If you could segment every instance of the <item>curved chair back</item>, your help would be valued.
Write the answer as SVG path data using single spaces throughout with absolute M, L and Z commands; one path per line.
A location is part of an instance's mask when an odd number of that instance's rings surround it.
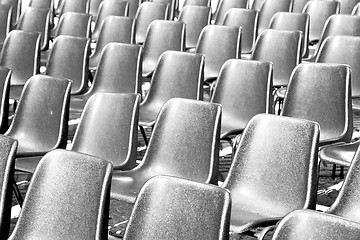
M 147 32 L 147 30 L 152 21 L 157 20 L 166 20 L 167 18 L 168 9 L 168 5 L 163 3 L 145 2 L 143 2 L 139 7 L 136 13 L 135 20 L 136 29 L 135 36 L 135 43 L 138 44 L 142 44 L 145 40 Z
M 164 20 L 174 20 L 176 9 L 176 3 L 177 5 L 176 1 L 178 0 L 150 0 L 150 2 L 161 3 L 167 4 L 168 5 L 168 9 L 167 18 Z
M 95 21 L 94 29 L 92 32 L 91 37 L 93 40 L 97 40 L 99 38 L 101 26 L 105 18 L 109 16 L 128 16 L 129 8 L 129 3 L 126 1 L 110 0 L 106 0 L 108 1 L 103 1 L 100 5 L 98 12 L 97 17 Z M 118 29 L 113 29 L 116 30 Z
M 204 58 L 202 55 L 198 54 L 173 51 L 167 51 L 160 56 L 160 57 L 151 80 L 151 86 L 144 100 L 140 106 L 140 116 L 139 125 L 153 126 L 157 116 L 162 106 L 171 98 L 184 98 L 198 100 L 202 100 L 203 96 L 203 80 Z
M 319 123 L 321 128 L 320 145 L 330 144 L 335 142 L 350 141 L 352 134 L 352 117 L 350 75 L 350 67 L 346 65 L 325 63 L 310 63 L 306 64 L 301 64 L 295 68 L 290 80 L 281 115 L 306 119 Z
M 60 240 L 66 238 L 71 239 L 103 239 L 107 238 L 108 217 L 109 205 L 109 195 L 112 167 L 110 162 L 91 156 L 63 150 L 54 150 L 42 158 L 34 174 L 26 195 L 22 210 L 14 230 L 9 239 L 13 240 L 22 239 L 31 239 L 35 238 Z
M 13 71 L 5 67 L 0 66 L 0 133 L 3 134 L 8 128 L 8 124 L 9 106 L 9 102 L 10 84 L 12 72 Z
M 73 81 L 71 92 L 73 94 L 78 94 L 83 93 L 87 90 L 88 76 L 88 61 L 90 49 L 90 40 L 86 38 L 82 38 L 64 35 L 60 35 L 55 39 L 49 55 L 47 64 L 45 74 L 51 76 L 58 78 L 65 78 L 69 79 Z
M 204 27 L 200 35 L 196 48 L 196 53 L 203 54 L 205 57 L 206 64 L 205 65 L 205 69 L 204 78 L 206 82 L 210 82 L 217 78 L 221 67 L 227 60 L 240 58 L 241 50 L 241 28 L 237 27 L 214 25 L 209 25 Z
M 303 10 L 306 4 L 309 0 L 294 0 L 293 3 L 293 10 L 291 10 L 295 13 L 299 13 L 303 12 Z
M 301 31 L 302 33 L 302 56 L 306 58 L 309 54 L 309 35 L 310 17 L 307 13 L 303 13 L 277 12 L 270 21 L 269 28 L 271 29 L 282 30 L 297 31 Z
M 311 19 L 310 23 L 309 34 L 309 39 L 310 43 L 316 42 L 320 40 L 322 32 L 325 26 L 325 24 L 329 17 L 334 14 L 338 14 L 340 10 L 340 4 L 338 1 L 316 0 L 312 0 L 307 2 L 307 3 L 304 7 L 303 12 L 309 14 Z
M 16 25 L 19 18 L 20 18 L 21 12 L 21 0 L 0 0 L 0 4 L 12 5 L 12 12 L 11 23 L 12 29 L 15 28 Z
M 62 14 L 57 25 L 51 32 L 51 37 L 54 38 L 61 35 L 67 35 L 71 36 L 78 37 L 90 38 L 91 30 L 91 16 L 90 14 L 82 13 L 71 12 L 67 12 L 63 14 Z
M 50 12 L 50 28 L 51 28 L 55 25 L 54 22 L 55 7 L 54 6 L 54 0 L 29 0 L 27 8 L 28 7 L 30 7 L 44 9 L 48 9 Z M 25 2 L 24 0 L 23 2 Z
M 225 15 L 227 12 L 229 10 L 233 8 L 241 8 L 245 9 L 247 6 L 247 0 L 219 0 L 218 3 L 218 4 L 214 13 L 214 24 L 218 25 L 222 25 L 224 20 Z
M 261 6 L 261 8 L 259 12 L 258 29 L 257 33 L 258 35 L 263 31 L 268 28 L 270 21 L 274 14 L 278 12 L 291 12 L 293 3 L 293 0 L 264 0 Z
M 351 14 L 353 9 L 356 5 L 358 2 L 359 4 L 359 0 L 341 0 L 340 3 L 340 14 Z
M 164 175 L 179 177 L 194 181 L 206 183 L 217 183 L 218 171 L 218 160 L 221 111 L 221 106 L 218 104 L 188 99 L 175 98 L 168 101 L 162 108 L 157 118 L 148 147 L 141 163 L 137 167 L 132 170 L 114 173 L 113 177 L 111 195 L 116 198 L 123 199 L 133 202 L 137 194 L 144 183 L 153 176 Z
M 221 69 L 214 92 L 212 96 L 211 102 L 222 104 L 223 110 L 222 115 L 221 138 L 225 138 L 231 135 L 240 134 L 244 129 L 250 119 L 254 116 L 260 113 L 273 113 L 272 84 L 272 77 L 273 67 L 270 62 L 251 61 L 236 59 L 231 59 L 226 62 Z
M 183 9 L 186 6 L 190 5 L 195 6 L 205 6 L 210 7 L 210 0 L 184 0 L 183 5 Z
M 40 42 L 40 33 L 22 31 L 20 30 L 12 30 L 8 35 L 5 40 L 1 53 L 0 58 L 0 65 L 8 68 L 12 70 L 11 85 L 22 85 L 32 76 L 39 72 L 39 68 Z
M 188 5 L 183 8 L 179 15 L 179 21 L 184 22 L 186 25 L 186 49 L 190 49 L 195 48 L 199 37 L 201 32 L 204 27 L 210 24 L 211 16 L 211 8 L 206 6 L 196 6 Z
M 1 236 L 7 239 L 10 229 L 11 210 L 12 204 L 12 185 L 14 177 L 14 171 L 15 157 L 18 144 L 16 140 L 2 135 L 0 138 L 0 189 L 1 193 L 0 198 L 0 232 Z
M 90 98 L 87 103 L 82 114 L 81 119 L 73 140 L 72 151 L 80 152 L 98 157 L 112 162 L 114 169 L 119 170 L 127 170 L 136 166 L 137 152 L 137 133 L 140 96 L 139 94 L 98 93 Z
M 269 61 L 273 63 L 274 70 L 273 83 L 274 86 L 283 86 L 288 84 L 290 76 L 293 70 L 301 61 L 302 43 L 301 45 L 302 33 L 299 31 L 288 31 L 282 30 L 266 29 L 259 35 L 256 41 L 254 49 L 252 55 L 252 60 Z
M 61 18 L 61 15 L 67 12 L 88 13 L 89 11 L 90 4 L 90 0 L 78 0 L 74 1 L 62 0 L 59 8 L 59 15 Z
M 253 1 L 248 1 L 248 5 L 249 9 L 251 9 L 259 11 L 261 10 L 261 7 L 263 3 L 266 0 L 251 0 Z
M 360 234 L 360 224 L 350 221 L 346 219 L 331 215 L 310 210 L 298 210 L 291 213 L 282 219 L 279 223 L 273 235 L 272 240 L 298 240 L 319 239 L 326 240 L 341 239 L 356 240 Z
M 251 119 L 242 135 L 228 175 L 223 186 L 231 192 L 232 204 L 231 223 L 230 230 L 237 232 L 245 232 L 259 226 L 265 226 L 273 219 L 272 224 L 291 211 L 304 208 L 315 208 L 317 191 L 317 157 L 319 133 L 319 126 L 314 122 L 300 119 L 278 116 L 270 114 L 260 114 Z
M 172 177 L 162 176 L 151 178 L 141 190 L 133 209 L 126 231 L 124 238 L 125 240 L 138 239 L 178 239 L 182 238 L 191 239 L 201 239 L 224 240 L 229 238 L 229 223 L 231 202 L 229 192 L 224 189 L 219 187 Z
M 257 33 L 258 19 L 258 11 L 250 9 L 238 8 L 232 8 L 225 14 L 223 25 L 228 26 L 241 27 L 241 53 L 251 53 L 253 47 L 255 43 Z
M 112 42 L 125 43 L 131 44 L 134 43 L 134 19 L 127 17 L 113 16 L 109 16 L 103 20 L 100 30 L 99 37 L 96 44 L 94 52 L 90 55 L 89 62 L 89 70 L 96 69 L 96 68 L 100 58 L 101 53 L 103 49 L 107 44 Z
M 359 67 L 360 61 L 360 53 L 356 50 L 360 48 L 360 36 L 344 36 L 340 35 L 338 36 L 331 36 L 325 39 L 320 49 L 317 57 L 316 62 L 327 63 L 331 63 L 346 64 L 350 66 L 351 70 L 351 83 L 352 97 L 360 97 L 360 71 Z
M 155 69 L 158 59 L 162 53 L 169 50 L 180 51 L 184 51 L 185 47 L 185 23 L 181 22 L 170 21 L 164 20 L 154 20 L 149 26 L 143 46 L 143 53 L 142 76 L 145 77 L 150 77 Z
M 50 15 L 50 10 L 48 9 L 35 8 L 31 7 L 27 7 L 25 11 L 22 14 L 18 22 L 17 27 L 18 30 L 36 32 L 40 33 L 41 39 L 41 44 L 40 42 L 41 50 L 47 50 L 49 46 L 49 37 Z
M 0 4 L 0 46 L 2 47 L 8 33 L 10 32 L 11 28 L 11 23 L 12 9 L 11 5 Z

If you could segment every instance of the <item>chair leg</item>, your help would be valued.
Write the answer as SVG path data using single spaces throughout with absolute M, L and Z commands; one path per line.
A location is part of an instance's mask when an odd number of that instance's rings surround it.
M 23 204 L 23 198 L 18 187 L 14 178 L 13 179 L 13 190 L 17 200 L 20 206 L 21 208 Z
M 141 134 L 142 134 L 144 141 L 146 146 L 148 146 L 148 141 L 144 128 L 141 126 L 139 126 Z

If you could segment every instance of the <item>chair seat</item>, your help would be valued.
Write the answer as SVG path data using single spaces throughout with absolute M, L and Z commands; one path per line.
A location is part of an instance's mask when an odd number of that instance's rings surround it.
M 340 165 L 349 167 L 354 156 L 356 151 L 360 145 L 360 141 L 358 140 L 359 141 L 343 144 L 345 143 L 336 144 L 326 147 L 322 148 L 319 153 L 319 157 L 321 161 L 325 161 Z
M 21 171 L 32 173 L 34 172 L 38 164 L 42 157 L 43 156 L 34 156 L 36 157 L 31 157 L 25 158 L 27 157 L 21 158 L 17 158 L 15 164 L 15 168 L 16 170 Z

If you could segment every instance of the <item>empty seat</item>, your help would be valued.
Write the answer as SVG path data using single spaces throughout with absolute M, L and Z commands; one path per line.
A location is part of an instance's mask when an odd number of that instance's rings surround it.
M 160 3 L 164 3 L 164 4 L 168 5 L 168 10 L 166 11 L 168 11 L 166 20 L 174 20 L 176 9 L 176 0 L 150 0 L 150 2 Z
M 77 1 L 69 0 L 62 0 L 59 2 L 59 6 L 58 13 L 59 17 L 61 17 L 61 15 L 67 12 L 73 12 L 84 13 L 88 13 L 89 11 L 90 4 L 90 0 L 75 0 Z
M 12 6 L 11 23 L 11 29 L 14 29 L 16 26 L 18 20 L 21 14 L 21 0 L 1 0 L 0 3 L 1 4 L 5 4 L 10 5 Z
M 219 0 L 214 15 L 214 24 L 221 25 L 223 24 L 224 19 L 226 12 L 232 8 L 246 8 L 247 6 L 247 0 Z
M 167 176 L 159 176 L 151 179 L 142 187 L 133 209 L 126 231 L 124 238 L 125 240 L 138 239 L 156 239 L 160 240 L 173 239 L 211 239 L 216 240 L 229 238 L 229 222 L 231 201 L 229 193 L 224 189 L 217 186 L 210 185 Z
M 11 5 L 0 4 L 0 46 L 2 49 L 2 46 L 8 33 L 10 32 L 11 28 L 11 17 L 12 11 Z
M 51 32 L 51 38 L 55 38 L 60 35 L 67 35 L 77 37 L 83 37 L 90 38 L 91 30 L 91 15 L 85 13 L 67 12 L 63 14 L 62 14 L 57 25 Z

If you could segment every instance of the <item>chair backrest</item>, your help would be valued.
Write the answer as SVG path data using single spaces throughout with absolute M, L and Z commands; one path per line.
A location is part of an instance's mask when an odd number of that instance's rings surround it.
M 340 14 L 351 14 L 353 9 L 358 2 L 359 4 L 359 0 L 341 0 L 340 3 Z
M 17 28 L 19 30 L 27 31 L 36 32 L 40 33 L 41 39 L 41 40 L 40 47 L 41 45 L 41 50 L 47 50 L 49 46 L 49 38 L 50 14 L 50 10 L 48 9 L 36 8 L 31 7 L 27 7 L 25 11 L 23 12 L 18 21 Z
M 168 6 L 168 10 L 166 11 L 168 11 L 166 20 L 174 20 L 176 9 L 176 1 L 178 0 L 150 0 L 150 2 L 161 3 L 167 4 Z
M 356 4 L 353 9 L 351 13 L 351 15 L 360 15 L 360 2 Z
M 154 20 L 149 26 L 143 46 L 143 62 L 142 67 L 143 77 L 148 77 L 149 73 L 151 75 L 155 68 L 157 63 L 158 59 L 162 53 L 169 50 L 180 51 L 184 51 L 185 47 L 185 23 L 181 22 L 162 20 Z
M 10 32 L 11 28 L 11 23 L 12 9 L 11 5 L 0 4 L 0 45 L 2 45 L 3 44 L 8 33 Z
M 137 152 L 137 136 L 138 118 L 140 98 L 139 94 L 98 93 L 91 97 L 88 101 L 82 113 L 81 119 L 73 140 L 72 151 L 80 152 L 98 157 L 112 162 L 114 169 L 121 170 L 127 170 L 136 166 Z
M 184 0 L 183 5 L 183 9 L 186 6 L 190 5 L 195 6 L 205 6 L 210 7 L 211 1 L 209 0 Z
M 265 0 L 264 1 L 261 6 L 261 8 L 259 12 L 258 29 L 257 33 L 258 35 L 263 31 L 268 28 L 269 24 L 270 21 L 274 14 L 278 12 L 290 12 L 292 9 L 293 0 Z
M 64 150 L 55 150 L 43 157 L 38 166 L 33 176 L 27 192 L 21 213 L 10 239 L 30 239 L 35 238 L 59 240 L 64 238 L 73 239 L 103 239 L 107 238 L 110 185 L 111 181 L 112 167 L 110 162 L 91 156 Z
M 237 27 L 216 25 L 209 25 L 204 27 L 200 35 L 196 48 L 196 53 L 204 54 L 206 63 L 205 66 L 205 81 L 212 80 L 218 76 L 221 67 L 227 60 L 240 58 L 241 50 L 241 28 Z
M 9 107 L 9 103 L 10 83 L 11 76 L 13 71 L 5 67 L 0 66 L 0 133 L 3 134 L 8 128 L 8 123 Z
M 221 137 L 224 137 L 228 135 L 241 133 L 250 119 L 254 116 L 260 113 L 273 113 L 272 86 L 272 77 L 273 67 L 270 62 L 264 62 L 247 60 L 231 59 L 226 62 L 221 69 L 220 72 L 215 89 L 212 96 L 211 102 L 218 103 L 223 106 Z
M 151 179 L 144 185 L 139 194 L 131 215 L 124 238 L 125 240 L 140 239 L 157 239 L 161 240 L 170 239 L 209 239 L 217 240 L 229 238 L 229 223 L 231 202 L 229 192 L 220 187 L 167 176 L 159 176 Z
M 50 28 L 53 28 L 55 24 L 54 21 L 55 8 L 54 5 L 54 0 L 29 0 L 28 2 L 28 6 L 26 7 L 31 7 L 35 8 L 46 9 L 50 10 L 50 21 L 49 19 L 50 24 Z M 23 2 L 23 3 L 27 1 L 22 0 Z
M 47 62 L 45 74 L 51 76 L 58 78 L 65 78 L 69 79 L 73 81 L 71 92 L 73 94 L 78 94 L 83 93 L 87 90 L 88 76 L 88 62 L 90 47 L 90 40 L 87 38 L 83 38 L 64 35 L 59 35 L 54 41 Z
M 351 162 L 350 167 L 347 174 L 341 189 L 337 197 L 334 202 L 331 206 L 326 212 L 332 214 L 345 218 L 349 220 L 354 221 L 360 223 L 359 210 L 359 203 L 360 203 L 359 199 L 360 193 L 359 188 L 360 180 L 359 176 L 360 152 L 358 148 Z
M 257 33 L 258 11 L 250 9 L 238 8 L 232 8 L 225 14 L 223 25 L 230 26 L 241 27 L 241 53 L 251 53 L 253 47 L 255 43 Z
M 140 5 L 143 1 L 141 0 L 129 0 L 127 1 L 129 4 L 129 12 L 128 16 L 132 18 L 135 18 L 136 14 L 137 11 Z
M 1 193 L 0 198 L 0 232 L 1 236 L 7 239 L 8 235 L 9 235 L 11 214 L 12 200 L 12 195 L 13 191 L 12 185 L 14 177 L 14 173 L 15 157 L 18 144 L 16 140 L 2 135 L 0 138 L 0 189 Z
M 356 223 L 340 217 L 311 210 L 296 210 L 286 216 L 279 222 L 273 235 L 272 240 L 298 240 L 319 239 L 326 240 L 341 239 L 356 240 L 360 234 L 360 224 Z
M 263 3 L 266 0 L 253 0 L 251 1 L 252 0 L 248 1 L 248 8 L 251 9 L 259 11 L 261 10 L 261 7 Z
M 91 30 L 91 16 L 90 14 L 82 13 L 71 12 L 67 12 L 63 14 L 62 14 L 56 27 L 52 30 L 51 35 L 52 38 L 55 38 L 60 35 L 67 35 L 77 37 L 81 37 L 90 38 Z
M 104 48 L 101 54 L 100 58 L 91 88 L 85 95 L 92 95 L 98 92 L 130 93 L 140 93 L 141 83 L 141 53 L 142 49 L 140 46 L 133 44 L 109 43 Z
M 227 11 L 233 8 L 246 8 L 247 6 L 247 0 L 219 0 L 218 3 L 217 7 L 214 14 L 214 24 L 218 25 L 222 25 L 224 20 L 225 15 Z
M 351 83 L 352 97 L 360 97 L 360 71 L 359 67 L 360 61 L 360 53 L 356 50 L 360 48 L 360 36 L 341 36 L 331 36 L 325 39 L 321 47 L 317 56 L 316 62 L 331 63 L 348 64 L 351 69 Z
M 338 14 L 340 10 L 340 4 L 338 1 L 316 0 L 310 0 L 312 1 L 308 1 L 304 7 L 303 11 L 304 13 L 308 13 L 310 16 L 310 20 L 309 39 L 310 43 L 319 41 L 321 37 L 322 32 L 326 22 L 329 17 L 334 14 Z
M 62 0 L 61 3 L 59 10 L 59 15 L 61 18 L 61 15 L 67 12 L 73 12 L 84 13 L 88 13 L 89 11 L 90 4 L 90 0 L 75 0 L 77 1 L 71 0 Z
M 252 55 L 252 59 L 255 60 L 269 61 L 273 63 L 274 70 L 273 83 L 274 86 L 282 86 L 287 85 L 291 74 L 294 68 L 301 62 L 302 52 L 301 46 L 302 33 L 299 31 L 288 31 L 282 30 L 266 29 L 259 35 L 256 41 Z
M 315 208 L 316 204 L 317 186 L 317 158 L 319 131 L 319 126 L 314 122 L 293 118 L 279 116 L 271 114 L 259 114 L 251 119 L 243 132 L 230 169 L 227 178 L 222 186 L 230 191 L 232 199 L 232 212 L 237 213 L 244 211 L 249 211 L 253 213 L 253 219 L 269 216 L 270 217 L 281 217 L 293 210 L 305 208 Z M 242 215 L 232 214 L 231 219 L 231 225 L 234 219 L 241 219 Z
M 19 142 L 18 154 L 31 152 L 40 153 L 47 152 L 55 148 L 64 148 L 67 142 L 68 122 L 68 117 L 71 82 L 65 79 L 57 79 L 49 76 L 41 75 L 35 75 L 26 82 L 17 107 L 14 118 L 8 130 L 5 134 L 18 140 Z
M 174 98 L 165 103 L 161 109 L 158 116 L 146 151 L 143 160 L 137 168 L 141 168 L 144 174 L 148 179 L 153 176 L 158 175 L 167 175 L 176 176 L 200 182 L 213 183 L 217 184 L 218 172 L 218 159 L 221 111 L 221 106 L 218 104 L 188 99 Z
M 211 8 L 206 6 L 196 6 L 188 5 L 183 8 L 179 15 L 179 21 L 184 22 L 186 25 L 186 49 L 195 48 L 199 37 L 201 32 L 204 27 L 210 24 L 211 16 Z
M 294 0 L 293 3 L 293 9 L 292 11 L 296 13 L 301 13 L 303 10 L 306 4 L 309 0 Z
M 94 52 L 90 55 L 89 64 L 90 69 L 96 68 L 100 58 L 101 53 L 103 49 L 107 44 L 112 42 L 125 43 L 131 44 L 134 43 L 134 31 L 135 33 L 134 27 L 135 27 L 133 18 L 116 16 L 110 16 L 105 18 L 101 26 L 100 30 L 99 37 L 96 44 Z
M 344 141 L 350 141 L 352 134 L 352 123 L 350 73 L 350 67 L 346 65 L 326 63 L 311 63 L 307 64 L 301 64 L 295 68 L 289 83 L 281 115 L 306 119 L 319 123 L 321 128 L 320 141 L 320 145 L 330 144 L 335 142 Z
M 91 14 L 92 18 L 92 20 L 95 20 L 97 16 L 98 11 L 100 4 L 104 1 L 102 0 L 90 0 L 89 7 L 89 14 Z
M 106 0 L 101 3 L 98 12 L 97 17 L 95 21 L 94 29 L 92 32 L 91 37 L 93 40 L 97 40 L 99 38 L 101 26 L 105 18 L 109 16 L 128 16 L 129 8 L 129 4 L 127 1 L 111 0 Z
M 270 21 L 269 27 L 270 29 L 283 30 L 296 31 L 300 31 L 303 33 L 302 36 L 302 56 L 304 57 L 308 56 L 309 52 L 309 35 L 310 17 L 307 13 L 277 12 Z
M 152 21 L 157 20 L 163 20 L 167 19 L 168 7 L 168 5 L 163 3 L 145 2 L 143 2 L 139 7 L 136 14 L 135 19 L 136 28 L 135 37 L 135 43 L 140 44 L 141 44 L 145 41 L 147 30 L 149 26 Z
M 11 23 L 13 29 L 16 25 L 19 18 L 21 14 L 21 0 L 0 0 L 0 4 L 4 4 L 11 5 L 12 7 L 12 14 Z
M 8 35 L 5 40 L 1 53 L 0 58 L 0 65 L 8 68 L 12 70 L 11 85 L 22 85 L 32 76 L 39 72 L 40 40 L 40 33 L 22 31 L 20 30 L 12 30 Z
M 172 98 L 185 98 L 197 100 L 202 100 L 203 96 L 203 81 L 204 61 L 204 57 L 199 54 L 190 53 L 173 51 L 165 51 L 160 57 L 151 80 L 151 86 L 144 100 L 140 106 L 140 123 L 144 117 L 151 119 L 155 122 L 156 116 L 165 102 Z M 143 116 L 144 108 L 152 111 L 154 116 Z

